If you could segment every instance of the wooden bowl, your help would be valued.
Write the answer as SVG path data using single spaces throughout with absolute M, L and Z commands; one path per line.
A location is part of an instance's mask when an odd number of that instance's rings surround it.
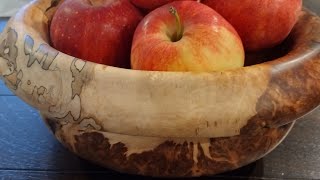
M 48 27 L 54 8 L 49 9 L 54 1 L 48 0 L 36 0 L 20 10 L 9 22 L 0 37 L 0 73 L 7 86 L 20 98 L 39 110 L 44 119 L 59 141 L 71 151 L 86 159 L 121 172 L 155 176 L 176 177 L 210 175 L 235 169 L 261 158 L 277 146 L 290 130 L 294 121 L 317 107 L 320 102 L 320 42 L 320 18 L 304 10 L 294 29 L 286 41 L 276 49 L 249 55 L 247 60 L 258 64 L 229 71 L 205 73 L 179 72 L 154 72 L 123 69 L 87 62 L 64 54 L 49 46 Z

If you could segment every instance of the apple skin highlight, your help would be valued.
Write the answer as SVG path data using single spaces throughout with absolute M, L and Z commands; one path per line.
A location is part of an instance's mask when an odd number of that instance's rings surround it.
M 143 70 L 164 71 L 211 71 L 226 70 L 238 68 L 244 66 L 244 49 L 240 38 L 234 28 L 221 16 L 212 9 L 207 6 L 194 1 L 177 1 L 163 6 L 151 12 L 141 21 L 136 30 L 134 36 L 131 53 L 131 65 L 133 69 Z M 175 17 L 169 11 L 170 7 L 174 7 L 177 11 L 180 17 L 183 29 L 183 36 L 179 41 L 173 42 L 172 37 L 176 32 L 177 27 Z
M 76 0 L 65 0 L 60 6 L 53 17 L 50 30 L 50 34 L 53 46 L 60 51 L 69 55 L 86 60 L 117 67 L 130 68 L 130 52 L 133 35 L 136 27 L 143 17 L 136 7 L 135 7 L 127 0 L 116 0 L 112 1 L 102 0 Z
M 257 51 L 262 49 L 274 47 L 283 41 L 288 36 L 298 19 L 298 17 L 302 7 L 302 0 L 202 0 L 201 2 L 207 5 L 215 10 L 219 13 L 232 24 L 239 34 L 242 40 L 244 46 L 247 51 Z

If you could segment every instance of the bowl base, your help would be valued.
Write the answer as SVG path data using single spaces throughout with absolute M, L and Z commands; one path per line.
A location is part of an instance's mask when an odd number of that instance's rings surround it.
M 231 137 L 221 138 L 169 138 L 147 137 L 131 136 L 111 133 L 94 129 L 93 125 L 86 123 L 86 127 L 82 127 L 79 123 L 69 123 L 61 124 L 61 121 L 42 115 L 43 119 L 60 142 L 71 151 L 81 157 L 94 163 L 110 169 L 125 173 L 161 177 L 193 177 L 207 175 L 212 175 L 236 169 L 249 164 L 261 158 L 273 150 L 285 138 L 292 128 L 294 123 L 289 124 L 278 128 L 264 128 L 258 131 Z

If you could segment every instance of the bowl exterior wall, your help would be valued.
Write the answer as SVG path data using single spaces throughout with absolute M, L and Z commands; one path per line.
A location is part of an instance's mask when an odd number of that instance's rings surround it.
M 294 123 L 289 124 L 278 128 L 268 128 L 247 134 L 243 134 L 238 136 L 222 138 L 169 138 L 147 137 L 132 136 L 110 133 L 95 129 L 96 124 L 89 120 L 81 125 L 67 124 L 61 125 L 58 121 L 48 118 L 43 115 L 43 119 L 60 142 L 71 151 L 83 158 L 100 165 L 120 172 L 149 176 L 166 177 L 193 177 L 207 175 L 212 175 L 236 169 L 253 162 L 261 158 L 273 150 L 285 138 L 292 128 Z
M 317 107 L 320 103 L 320 18 L 307 11 L 303 11 L 298 22 L 288 39 L 291 40 L 289 53 L 277 59 L 259 64 L 229 71 L 207 73 L 134 71 L 96 64 L 63 54 L 50 46 L 48 32 L 50 21 L 53 11 L 50 7 L 55 0 L 35 0 L 12 17 L 0 37 L 0 76 L 11 90 L 23 100 L 39 110 L 50 128 L 58 139 L 73 152 L 87 159 L 107 167 L 123 172 L 155 176 L 194 176 L 214 174 L 234 169 L 259 159 L 279 144 L 289 131 L 294 121 Z

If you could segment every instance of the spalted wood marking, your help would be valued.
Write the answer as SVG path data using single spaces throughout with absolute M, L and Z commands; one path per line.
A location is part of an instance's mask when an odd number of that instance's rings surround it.
M 22 72 L 18 72 L 17 68 L 17 64 L 16 60 L 18 56 L 18 49 L 17 44 L 18 34 L 13 28 L 9 27 L 7 31 L 3 33 L 5 33 L 4 38 L 0 44 L 0 57 L 1 63 L 0 61 L 1 66 L 0 70 L 1 74 L 7 81 L 7 86 L 12 89 L 15 90 L 17 89 L 20 82 L 21 82 L 21 78 Z
M 75 58 L 72 63 L 70 67 L 70 70 L 72 73 L 73 80 L 71 85 L 72 87 L 72 97 L 73 99 L 76 95 L 79 96 L 80 96 L 82 89 L 82 88 L 86 81 L 87 81 L 90 79 L 86 76 L 82 76 L 81 73 L 85 67 L 86 63 L 86 62 Z
M 21 41 L 15 41 L 14 32 L 9 37 L 9 42 L 17 45 L 21 50 L 15 60 L 5 66 L 7 70 L 1 69 L 3 75 L 15 86 L 21 85 L 16 94 L 52 118 L 45 120 L 60 141 L 70 150 L 89 160 L 119 171 L 156 176 L 194 176 L 212 174 L 234 169 L 256 160 L 270 151 L 285 137 L 291 126 L 289 123 L 309 111 L 320 103 L 319 92 L 319 43 L 320 19 L 308 13 L 304 13 L 292 34 L 293 43 L 287 55 L 279 59 L 254 66 L 242 68 L 232 71 L 219 72 L 202 74 L 145 72 L 120 69 L 81 61 L 57 52 L 48 45 L 46 23 L 44 11 L 50 6 L 50 0 L 39 0 L 13 18 L 16 22 L 9 25 L 15 25 Z M 2 41 L 2 60 L 11 52 L 6 46 L 7 41 Z M 198 135 L 207 141 L 199 141 Z M 242 128 L 240 135 L 234 136 Z M 226 138 L 206 138 L 223 136 Z M 213 95 L 210 103 L 208 96 Z M 32 96 L 34 91 L 37 96 Z M 197 104 L 200 98 L 202 102 Z
M 11 68 L 8 68 L 12 71 L 17 68 L 16 59 L 18 55 L 18 49 L 16 45 L 18 36 L 17 32 L 14 29 L 10 28 L 6 31 L 7 35 L 5 39 L 1 42 L 0 43 L 0 57 L 1 57 L 8 61 L 8 66 Z
M 57 56 L 59 52 L 52 49 L 46 44 L 41 44 L 37 50 L 34 50 L 34 42 L 33 38 L 28 35 L 25 38 L 24 50 L 25 54 L 25 55 L 29 56 L 29 61 L 28 59 L 27 67 L 31 67 L 33 64 L 33 63 L 37 61 L 40 64 L 42 64 L 42 68 L 45 70 L 49 70 L 49 68 Z

